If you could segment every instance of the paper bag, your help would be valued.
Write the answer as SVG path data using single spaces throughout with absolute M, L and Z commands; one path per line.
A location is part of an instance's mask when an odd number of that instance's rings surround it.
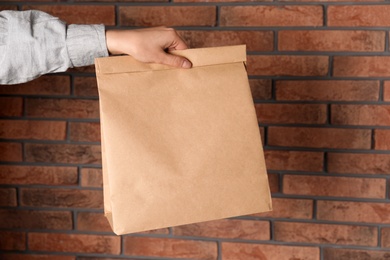
M 102 141 L 104 205 L 105 214 L 116 234 L 123 234 L 250 214 L 271 210 L 271 201 L 260 135 L 245 67 L 246 53 L 245 46 L 176 50 L 175 54 L 188 58 L 194 64 L 192 69 L 179 69 L 163 65 L 141 63 L 128 56 L 101 58 L 96 59 L 96 68 L 100 101 L 100 114 Z

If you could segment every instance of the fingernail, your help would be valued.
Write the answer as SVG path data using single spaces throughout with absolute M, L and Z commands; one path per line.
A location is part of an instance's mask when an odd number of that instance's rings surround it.
M 187 69 L 192 67 L 191 61 L 190 63 L 188 60 L 184 60 L 184 62 L 182 64 L 182 68 L 183 68 Z

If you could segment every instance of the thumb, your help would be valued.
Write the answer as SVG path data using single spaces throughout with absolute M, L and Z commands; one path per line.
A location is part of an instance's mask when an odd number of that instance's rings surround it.
M 161 63 L 164 64 L 175 67 L 188 69 L 192 67 L 192 64 L 189 60 L 185 58 L 180 56 L 167 53 L 163 52 L 161 56 Z

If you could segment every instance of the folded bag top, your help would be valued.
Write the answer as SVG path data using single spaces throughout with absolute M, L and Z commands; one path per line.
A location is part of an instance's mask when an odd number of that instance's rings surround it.
M 246 54 L 245 45 L 182 50 L 173 52 L 187 58 L 194 64 L 192 69 L 180 69 L 158 64 L 148 64 L 139 62 L 129 56 L 121 56 L 95 59 L 99 93 L 102 146 L 104 205 L 105 214 L 116 234 L 124 234 L 205 221 L 263 212 L 271 210 L 271 201 L 262 145 L 256 116 L 245 67 Z

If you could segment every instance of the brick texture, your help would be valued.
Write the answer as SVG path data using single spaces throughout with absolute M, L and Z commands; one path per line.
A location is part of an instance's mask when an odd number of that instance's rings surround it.
M 333 63 L 333 75 L 343 77 L 355 77 L 359 78 L 366 77 L 384 77 L 388 75 L 390 71 L 389 67 L 390 63 L 390 57 L 370 56 L 335 56 Z
M 259 123 L 280 124 L 324 124 L 327 119 L 327 108 L 325 105 L 309 104 L 311 105 L 297 104 L 256 104 L 256 111 Z
M 326 128 L 284 127 L 269 127 L 268 144 L 274 146 L 283 146 L 302 147 L 321 148 L 350 149 L 369 149 L 371 146 L 371 130 L 361 129 Z
M 270 240 L 270 226 L 268 221 L 262 221 L 242 220 L 230 219 L 228 220 L 221 220 L 205 222 L 182 226 L 176 227 L 173 228 L 173 234 L 180 236 L 192 236 L 209 237 L 226 238 L 237 239 L 260 240 Z
M 390 10 L 390 7 L 387 5 L 375 5 L 369 6 L 359 5 L 349 6 L 342 5 L 338 6 L 330 6 L 328 9 L 328 26 L 349 26 L 353 27 L 358 26 L 362 27 L 383 26 L 390 26 L 390 17 L 387 15 Z
M 221 26 L 298 26 L 321 26 L 323 22 L 323 9 L 319 6 L 254 6 L 256 7 L 248 6 L 229 6 L 225 7 L 222 7 L 220 12 Z
M 335 105 L 337 104 L 331 106 L 331 120 L 332 124 L 343 125 L 388 125 L 390 121 L 389 110 L 390 112 L 390 106 L 386 105 Z
M 258 244 L 232 243 L 225 242 L 227 243 L 222 243 L 222 255 L 223 259 L 234 260 L 247 260 L 268 259 L 272 260 L 285 259 L 295 259 L 316 260 L 320 260 L 319 249 L 314 247 L 303 247 L 285 246 L 281 246 Z
M 376 260 L 382 260 L 388 258 L 388 251 L 366 250 L 347 249 L 333 248 L 325 248 L 324 251 L 324 260 L 332 260 L 336 259 L 343 260 L 348 260 L 352 259 L 361 260 L 365 259 Z
M 247 57 L 248 65 L 248 72 L 250 75 L 269 76 L 325 76 L 328 72 L 328 65 L 329 59 L 325 56 L 308 56 L 286 55 L 252 55 Z
M 361 101 L 379 101 L 379 81 L 355 80 L 296 80 L 292 81 L 288 80 L 276 81 L 276 99 L 283 101 Z
M 385 179 L 358 178 L 346 177 L 311 176 L 303 175 L 285 175 L 283 181 L 284 192 L 288 194 L 320 196 L 345 197 L 368 198 L 385 198 L 385 194 L 386 184 Z
M 92 164 L 100 164 L 101 160 L 101 154 L 100 147 L 96 145 L 82 145 L 60 144 L 26 144 L 25 149 L 25 153 L 26 161 L 33 162 L 71 163 Z
M 0 191 L 0 206 L 17 206 L 17 196 L 16 189 L 12 188 L 1 188 Z
M 0 184 L 27 184 L 56 185 L 77 185 L 78 179 L 77 168 L 73 167 L 55 167 L 33 166 L 16 166 L 0 165 Z
M 1 131 L 0 134 L 0 138 L 9 139 L 29 139 L 52 140 L 64 140 L 66 136 L 66 122 L 56 121 L 43 121 L 21 120 L 0 120 L 0 127 Z
M 216 22 L 216 8 L 213 6 L 175 6 L 153 7 L 137 6 L 139 7 L 120 7 L 120 24 L 124 26 L 159 26 L 163 25 L 168 26 L 214 26 Z
M 217 246 L 216 242 L 196 241 L 192 240 L 170 239 L 138 237 L 126 237 L 124 243 L 124 251 L 126 255 L 142 256 L 159 257 L 172 257 L 190 259 L 217 259 Z
M 314 171 L 318 172 L 322 171 L 323 167 L 323 161 L 324 155 L 320 152 L 289 151 L 271 150 L 265 150 L 265 157 L 266 161 L 267 169 L 272 170 L 302 171 Z
M 23 99 L 19 97 L 0 97 L 0 116 L 3 117 L 18 117 L 22 116 L 23 103 Z
M 70 94 L 70 76 L 43 76 L 33 81 L 21 84 L 13 85 L 2 86 L 0 89 L 0 94 L 19 95 L 37 95 L 41 96 L 50 95 L 56 95 L 61 96 Z
M 21 251 L 26 249 L 26 235 L 24 232 L 4 231 L 0 231 L 0 250 Z
M 272 202 L 273 210 L 269 212 L 263 213 L 254 214 L 254 216 L 272 218 L 279 218 L 302 219 L 311 219 L 313 215 L 313 200 L 303 199 L 293 199 L 273 198 Z
M 25 206 L 48 207 L 57 207 L 61 208 L 65 207 L 88 208 L 102 208 L 103 202 L 102 192 L 98 190 L 87 190 L 65 189 L 47 189 L 29 188 L 25 188 L 21 190 L 21 204 Z
M 317 218 L 322 220 L 337 221 L 351 222 L 372 223 L 390 223 L 390 205 L 383 203 L 354 202 L 338 201 L 317 201 Z M 354 214 L 357 212 L 362 212 L 359 214 Z
M 350 153 L 329 153 L 328 158 L 328 168 L 329 172 L 337 173 L 362 174 L 367 174 L 371 175 L 376 174 L 389 174 L 390 166 L 390 156 L 386 154 L 372 154 Z
M 346 226 L 326 224 L 298 223 L 288 222 L 275 222 L 275 240 L 289 242 L 306 242 L 324 244 L 356 245 L 367 246 L 375 246 L 377 242 L 378 229 L 371 226 L 354 226 L 350 225 Z
M 0 210 L 0 218 L 3 220 L 0 224 L 0 228 L 29 229 L 45 229 L 64 230 L 68 230 L 72 229 L 72 216 L 71 212 L 63 211 L 43 211 L 21 210 Z
M 382 31 L 377 32 L 363 31 L 343 31 L 339 30 L 325 31 L 311 31 L 313 30 L 297 31 L 280 31 L 279 34 L 278 49 L 282 51 L 337 51 L 350 52 L 385 51 L 385 33 Z
M 40 10 L 48 13 L 54 16 L 60 17 L 68 23 L 75 24 L 96 24 L 115 25 L 115 17 L 114 6 L 85 5 L 62 5 L 58 6 L 54 5 L 25 5 L 22 10 Z
M 188 30 L 186 31 L 179 31 L 179 33 L 189 46 L 193 48 L 212 47 L 226 45 L 236 45 L 245 44 L 248 51 L 272 51 L 274 48 L 274 33 L 271 31 L 200 31 Z
M 269 260 L 387 260 L 390 254 L 390 48 L 389 40 L 390 6 L 386 0 L 172 0 L 29 0 L 23 1 L 7 0 L 0 3 L 0 10 L 41 10 L 57 17 L 67 24 L 104 24 L 106 28 L 120 30 L 159 26 L 174 27 L 190 48 L 226 46 L 246 44 L 246 66 L 251 94 L 262 141 L 273 207 L 273 211 L 153 230 L 121 236 L 114 235 L 104 212 L 101 136 L 99 114 L 99 96 L 94 66 L 71 68 L 64 72 L 45 75 L 27 83 L 0 86 L 0 260 L 122 260 L 126 259 Z M 154 128 L 160 127 L 156 122 L 147 122 Z M 0 25 L 0 35 L 8 28 Z M 192 213 L 177 211 L 176 216 Z M 138 214 L 135 208 L 130 214 Z
M 46 233 L 28 233 L 29 248 L 32 250 L 42 251 L 57 252 L 74 252 L 95 253 L 99 253 L 120 254 L 120 237 L 113 236 L 91 235 L 68 234 Z

